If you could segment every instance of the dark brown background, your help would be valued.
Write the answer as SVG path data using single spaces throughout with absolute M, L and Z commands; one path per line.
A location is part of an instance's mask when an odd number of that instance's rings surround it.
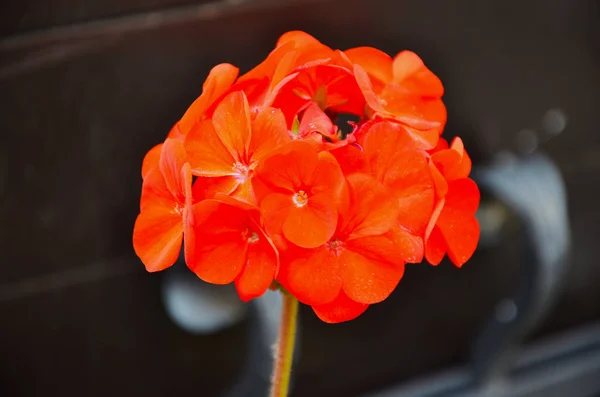
M 190 0 L 68 1 L 9 0 L 0 7 L 0 209 L 0 394 L 12 396 L 59 395 L 114 396 L 217 395 L 239 369 L 246 342 L 245 323 L 211 337 L 193 337 L 168 321 L 158 295 L 162 274 L 147 275 L 131 249 L 131 232 L 139 199 L 141 159 L 145 151 L 160 140 L 196 96 L 209 69 L 216 63 L 231 62 L 246 70 L 266 55 L 281 32 L 303 28 L 334 48 L 373 45 L 392 53 L 407 47 L 418 52 L 446 84 L 449 119 L 447 134 L 464 136 L 478 165 L 486 164 L 496 153 L 514 148 L 519 129 L 537 129 L 547 108 L 562 108 L 569 118 L 567 130 L 541 147 L 555 159 L 566 180 L 573 231 L 573 264 L 557 307 L 537 335 L 541 336 L 600 318 L 600 244 L 600 214 L 596 192 L 600 176 L 600 9 L 598 1 L 547 0 L 515 1 L 356 1 L 240 1 L 208 6 Z M 322 325 L 309 310 L 303 312 L 303 338 L 295 396 L 349 396 L 465 360 L 470 342 L 497 299 L 513 291 L 522 266 L 516 254 L 519 230 L 510 230 L 499 247 L 480 251 L 460 272 L 447 263 L 437 268 L 411 266 L 397 291 L 384 303 L 371 308 L 360 320 L 337 326 Z

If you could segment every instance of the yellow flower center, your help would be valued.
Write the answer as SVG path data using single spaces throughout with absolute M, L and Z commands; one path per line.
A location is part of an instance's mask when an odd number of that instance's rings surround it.
M 307 204 L 308 200 L 308 196 L 306 192 L 302 190 L 293 195 L 292 200 L 295 206 L 299 208 L 303 207 Z

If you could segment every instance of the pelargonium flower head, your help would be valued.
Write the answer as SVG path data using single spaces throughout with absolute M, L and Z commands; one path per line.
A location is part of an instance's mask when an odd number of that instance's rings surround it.
M 247 301 L 261 296 L 268 288 L 282 288 L 310 307 L 324 322 L 337 323 L 357 318 L 371 305 L 384 301 L 400 283 L 406 264 L 425 260 L 437 266 L 446 254 L 455 265 L 462 266 L 473 254 L 480 234 L 475 214 L 479 201 L 478 187 L 469 177 L 471 161 L 459 137 L 450 144 L 440 137 L 446 120 L 442 83 L 414 52 L 400 51 L 394 58 L 372 47 L 360 47 L 342 51 L 327 46 L 305 32 L 293 31 L 282 35 L 264 61 L 240 76 L 236 66 L 222 63 L 211 70 L 200 94 L 170 131 L 166 140 L 150 149 L 142 161 L 142 188 L 140 211 L 133 232 L 133 247 L 149 272 L 165 269 L 176 261 L 183 244 L 186 264 L 200 279 L 213 284 L 234 284 L 241 299 Z M 347 129 L 340 120 L 355 120 Z

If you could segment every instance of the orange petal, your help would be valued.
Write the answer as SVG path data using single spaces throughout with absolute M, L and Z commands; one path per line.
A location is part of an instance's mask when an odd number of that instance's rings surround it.
M 438 227 L 434 227 L 431 232 L 429 237 L 426 242 L 425 255 L 428 262 L 432 265 L 437 266 L 442 260 L 447 250 L 447 246 L 443 236 L 440 231 Z
M 223 285 L 233 282 L 240 274 L 246 261 L 246 251 L 248 247 L 246 242 L 241 239 L 238 231 L 211 236 L 202 235 L 200 239 L 197 232 L 196 243 L 193 259 L 196 262 L 188 263 L 189 268 L 202 280 L 210 283 Z
M 172 194 L 181 204 L 185 203 L 185 193 L 189 182 L 189 187 L 191 190 L 191 173 L 186 181 L 182 176 L 181 170 L 187 159 L 186 151 L 183 144 L 180 140 L 168 138 L 164 143 L 161 152 L 159 166 L 165 180 L 166 185 Z
M 292 42 L 294 49 L 298 54 L 295 64 L 299 66 L 315 60 L 321 60 L 326 58 L 330 58 L 333 54 L 332 50 L 307 33 L 300 31 L 292 31 L 283 34 L 279 39 L 276 47 L 280 47 Z
M 472 165 L 471 160 L 464 149 L 464 146 L 461 139 L 457 137 L 453 140 L 452 145 L 449 149 L 439 151 L 433 154 L 431 157 L 433 161 L 447 180 L 453 180 L 467 178 L 471 170 Z
M 389 122 L 380 122 L 374 124 L 363 136 L 361 142 L 370 164 L 372 173 L 382 184 L 391 189 L 398 199 L 399 209 L 399 221 L 402 226 L 417 234 L 422 234 L 431 216 L 434 204 L 434 185 L 426 155 L 414 145 L 411 138 L 403 127 L 395 123 Z
M 192 168 L 193 174 L 198 176 L 217 177 L 231 175 L 235 174 L 234 165 L 236 161 L 229 151 L 221 141 L 215 130 L 211 121 L 207 120 L 195 126 L 186 137 L 185 146 L 188 156 L 188 160 Z
M 179 123 L 179 128 L 183 134 L 187 134 L 195 124 L 201 121 L 205 115 L 206 110 L 222 95 L 232 86 L 240 70 L 231 64 L 224 63 L 216 66 L 212 69 L 203 85 L 203 93 L 195 100 L 182 117 Z
M 431 150 L 430 151 L 431 154 L 435 153 L 441 150 L 448 149 L 449 147 L 448 143 L 444 138 L 440 137 L 437 144 L 436 143 L 436 147 Z
M 263 108 L 258 114 L 252 124 L 252 133 L 249 150 L 253 161 L 259 161 L 291 139 L 287 129 L 285 118 L 283 114 L 279 109 L 269 108 Z
M 291 42 L 297 45 L 317 45 L 321 44 L 319 40 L 307 33 L 299 30 L 291 31 L 282 34 L 279 38 L 275 47 L 279 47 L 286 43 Z
M 250 144 L 251 134 L 250 112 L 248 102 L 245 95 L 242 91 L 235 91 L 225 97 L 217 107 L 214 112 L 212 119 L 214 128 L 220 140 L 237 162 L 247 159 L 247 155 Z
M 393 70 L 394 82 L 401 85 L 413 93 L 426 97 L 441 97 L 445 91 L 439 78 L 426 67 L 420 57 L 413 52 L 409 51 L 402 51 L 393 59 Z
M 274 73 L 277 66 L 285 55 L 294 50 L 295 46 L 295 43 L 288 41 L 278 46 L 268 55 L 264 61 L 245 74 L 239 77 L 238 83 L 241 83 L 252 80 L 259 80 L 267 78 L 270 80 Z
M 388 256 L 389 252 L 379 252 L 379 248 L 389 248 L 396 251 L 390 244 L 390 240 L 383 236 L 367 238 L 369 242 L 360 242 L 356 240 L 341 253 L 339 259 L 344 292 L 353 300 L 361 303 L 370 304 L 381 302 L 388 297 L 398 284 L 404 272 L 404 263 L 400 261 L 394 264 L 390 263 L 387 258 L 383 259 L 381 255 Z M 356 253 L 354 245 L 361 245 L 361 251 Z
M 277 279 L 281 284 L 301 302 L 310 305 L 318 305 L 328 303 L 335 299 L 338 295 L 342 286 L 342 280 L 338 274 L 338 258 L 334 253 L 325 247 L 308 250 L 302 249 L 291 249 L 282 254 L 280 270 Z
M 166 184 L 164 176 L 158 167 L 149 170 L 143 181 L 140 202 L 140 211 L 144 212 L 151 208 L 156 207 L 167 208 L 174 211 L 180 204 L 176 198 L 174 197 Z
M 167 138 L 178 139 L 185 139 L 186 133 L 190 131 L 187 131 L 184 133 L 182 132 L 179 126 L 179 122 L 172 127 L 167 136 Z
M 395 84 L 389 84 L 381 91 L 380 98 L 386 103 L 384 116 L 397 120 L 406 126 L 409 130 L 415 141 L 419 146 L 429 150 L 436 146 L 440 134 L 446 121 L 446 109 L 441 100 L 427 100 L 408 92 L 402 87 Z
M 369 75 L 377 79 L 382 83 L 386 84 L 392 81 L 393 76 L 392 63 L 392 58 L 387 54 L 377 49 L 370 47 L 357 47 L 344 51 L 344 54 L 349 58 L 352 63 L 360 65 Z
M 269 287 L 272 283 L 276 274 L 278 267 L 278 254 L 266 235 L 256 226 L 253 230 L 259 240 L 249 244 L 247 253 L 246 262 L 243 271 L 235 281 L 236 288 L 241 299 L 246 302 L 254 298 L 261 296 Z
M 188 262 L 188 267 L 203 280 L 215 284 L 227 284 L 233 282 L 239 275 L 245 263 L 248 246 L 247 236 L 249 227 L 249 212 L 230 204 L 213 199 L 209 199 L 193 205 L 194 227 L 196 245 L 194 249 L 194 262 Z
M 471 257 L 475 250 L 479 239 L 480 231 L 479 225 L 474 215 L 479 203 L 479 191 L 476 184 L 470 179 L 460 179 L 449 183 L 449 188 L 444 207 L 441 212 L 437 221 L 437 225 L 446 242 L 448 254 L 450 258 L 456 266 L 461 266 Z
M 230 193 L 232 197 L 234 197 L 248 203 L 255 204 L 257 203 L 252 186 L 251 179 L 247 179 L 238 183 L 234 191 Z
M 264 226 L 267 232 L 274 240 L 278 240 L 278 235 L 283 235 L 283 225 L 293 207 L 291 206 L 292 195 L 290 194 L 272 193 L 265 196 L 261 201 L 260 205 Z M 278 248 L 281 244 L 277 244 Z
M 480 233 L 479 223 L 474 216 L 469 218 L 462 218 L 459 223 L 453 223 L 451 230 L 448 224 L 444 222 L 440 223 L 439 228 L 444 237 L 448 248 L 447 253 L 452 262 L 459 268 L 470 259 L 476 249 Z
M 283 235 L 292 243 L 304 248 L 316 248 L 326 243 L 333 235 L 336 229 L 338 215 L 335 201 L 327 194 L 321 193 L 308 198 L 308 203 L 304 206 L 299 208 L 294 205 L 291 196 L 287 199 L 290 209 L 283 223 L 282 228 Z
M 468 178 L 448 182 L 448 192 L 445 198 L 446 200 L 443 212 L 450 211 L 459 213 L 463 216 L 470 215 L 474 215 L 479 205 L 480 197 L 479 189 L 474 181 Z
M 276 86 L 287 76 L 291 73 L 295 66 L 298 58 L 300 54 L 296 51 L 290 51 L 283 56 L 277 65 L 271 77 L 270 86 L 269 84 L 268 92 L 274 91 Z
M 328 152 L 324 151 L 318 154 L 318 161 L 317 166 L 312 177 L 312 182 L 310 192 L 314 195 L 324 193 L 329 195 L 330 201 L 337 204 L 347 186 L 343 173 L 339 164 L 333 155 Z
M 337 160 L 344 174 L 349 175 L 353 173 L 368 173 L 370 169 L 368 163 L 368 159 L 362 147 L 358 143 L 344 146 L 335 149 L 330 152 Z
M 340 293 L 332 302 L 321 305 L 312 306 L 314 312 L 321 320 L 327 323 L 339 323 L 353 320 L 365 312 L 369 305 L 356 302 L 351 299 L 342 291 Z
M 285 145 L 279 150 L 263 160 L 256 169 L 255 176 L 261 180 L 268 188 L 295 193 L 297 188 L 311 185 L 318 162 L 318 157 L 317 148 L 312 144 L 302 141 L 292 141 Z
M 431 216 L 431 218 L 426 228 L 424 237 L 426 241 L 428 239 L 433 229 L 436 224 L 440 214 L 444 207 L 445 203 L 445 197 L 444 197 L 437 201 Z
M 439 199 L 444 197 L 447 193 L 448 189 L 448 184 L 446 180 L 438 168 L 432 160 L 429 165 L 430 170 L 436 193 L 436 197 Z
M 158 167 L 161 152 L 163 144 L 162 143 L 155 146 L 147 152 L 143 160 L 142 165 L 142 178 L 144 178 L 152 168 Z
M 152 272 L 163 270 L 173 265 L 178 258 L 182 246 L 183 230 L 183 224 L 181 215 L 167 208 L 155 207 L 153 209 L 142 212 L 137 218 L 134 228 L 133 237 L 133 244 L 135 252 L 144 264 L 147 271 Z
M 366 71 L 360 66 L 355 64 L 354 67 L 354 75 L 357 83 L 361 90 L 368 105 L 374 112 L 386 114 L 386 111 L 379 98 L 377 94 L 374 92 L 372 84 L 368 75 Z
M 414 234 L 400 226 L 391 228 L 387 235 L 393 242 L 396 247 L 401 251 L 403 260 L 408 263 L 418 263 L 422 262 L 424 254 L 424 242 L 422 237 Z
M 397 200 L 391 195 L 389 191 L 382 186 L 373 178 L 366 174 L 354 174 L 347 177 L 350 190 L 350 199 L 351 205 L 348 211 L 340 213 L 340 220 L 341 224 L 338 228 L 341 235 L 348 236 L 347 239 L 354 239 L 366 236 L 383 234 L 390 230 L 395 224 L 398 216 L 398 205 Z
M 304 111 L 300 125 L 298 135 L 302 137 L 307 136 L 311 133 L 316 132 L 321 134 L 331 139 L 337 140 L 336 133 L 335 135 L 336 129 L 330 118 L 321 110 L 317 104 L 311 103 Z

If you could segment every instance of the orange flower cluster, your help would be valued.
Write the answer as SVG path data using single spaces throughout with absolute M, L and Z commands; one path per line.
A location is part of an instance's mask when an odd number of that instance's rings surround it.
M 436 266 L 446 254 L 459 268 L 472 256 L 479 237 L 479 226 L 474 216 L 479 202 L 479 189 L 469 177 L 471 162 L 459 137 L 449 145 L 440 135 L 446 121 L 442 84 L 415 53 L 403 51 L 393 58 L 375 48 L 361 47 L 345 51 L 333 50 L 306 33 L 295 31 L 284 34 L 264 62 L 240 77 L 236 67 L 223 63 L 212 69 L 199 96 L 168 135 L 166 141 L 149 151 L 143 162 L 140 212 L 135 225 L 132 244 L 149 272 L 166 269 L 177 261 L 183 241 L 186 264 L 200 279 L 213 284 L 234 283 L 241 298 L 246 301 L 259 296 L 272 286 L 281 286 L 303 303 L 311 306 L 321 320 L 333 323 L 351 320 L 365 311 L 369 305 L 385 300 L 401 280 L 406 263 L 420 263 L 424 258 Z M 350 132 L 336 126 L 338 116 L 352 114 L 358 122 L 350 124 Z

